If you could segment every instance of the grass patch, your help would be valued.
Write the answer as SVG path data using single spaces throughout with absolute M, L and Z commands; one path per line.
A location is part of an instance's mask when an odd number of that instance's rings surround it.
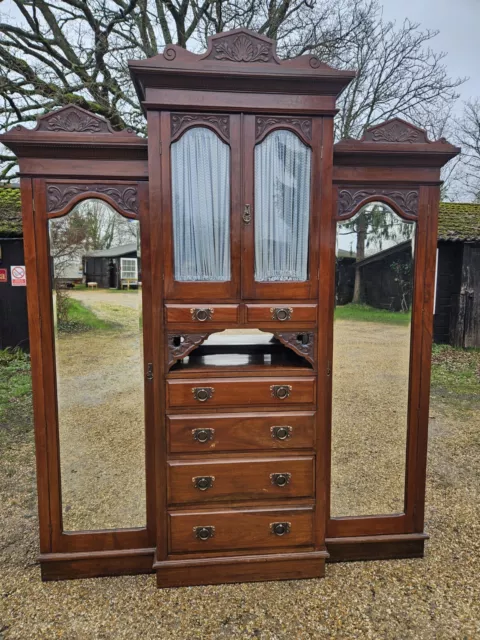
M 469 397 L 475 396 L 480 400 L 480 349 L 463 349 L 441 344 L 434 344 L 432 350 L 432 392 L 442 395 Z
M 375 322 L 400 325 L 405 326 L 409 325 L 411 318 L 411 313 L 395 312 L 376 308 L 363 304 L 348 304 L 335 307 L 335 319 Z
M 71 333 L 93 330 L 101 331 L 114 329 L 118 327 L 115 323 L 106 321 L 101 319 L 90 309 L 81 302 L 72 298 L 67 298 L 65 301 L 67 320 L 58 323 L 58 328 L 60 332 Z
M 14 443 L 25 439 L 26 434 L 30 434 L 32 427 L 30 356 L 17 349 L 0 350 L 0 450 L 4 452 Z

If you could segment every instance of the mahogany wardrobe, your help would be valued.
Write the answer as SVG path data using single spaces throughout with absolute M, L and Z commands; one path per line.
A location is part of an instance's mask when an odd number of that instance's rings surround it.
M 281 61 L 274 41 L 245 29 L 210 36 L 206 52 L 198 55 L 170 44 L 155 58 L 130 62 L 130 71 L 148 126 L 148 140 L 128 130 L 116 131 L 101 117 L 71 104 L 39 117 L 34 130 L 16 126 L 0 138 L 18 156 L 22 199 L 36 443 L 41 572 L 44 580 L 155 572 L 159 587 L 322 577 L 327 562 L 419 557 L 425 552 L 424 511 L 432 326 L 440 168 L 460 151 L 445 140 L 430 141 L 424 131 L 398 118 L 367 129 L 362 138 L 333 141 L 337 99 L 356 73 L 333 69 L 312 54 Z

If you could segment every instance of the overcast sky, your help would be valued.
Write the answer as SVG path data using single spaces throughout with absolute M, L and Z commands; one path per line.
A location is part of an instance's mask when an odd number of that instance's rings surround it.
M 462 100 L 476 97 L 480 97 L 480 0 L 381 0 L 384 8 L 384 19 L 400 22 L 407 18 L 413 22 L 417 22 L 424 28 L 439 30 L 440 32 L 431 42 L 432 49 L 448 53 L 445 61 L 449 74 L 454 77 L 459 77 L 469 76 L 468 81 L 458 89 Z M 462 109 L 460 104 L 457 109 Z

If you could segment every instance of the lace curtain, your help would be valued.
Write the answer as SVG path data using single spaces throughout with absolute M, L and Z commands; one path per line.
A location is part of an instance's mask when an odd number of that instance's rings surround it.
M 293 133 L 285 130 L 271 132 L 255 149 L 255 280 L 259 282 L 280 281 L 296 281 L 301 282 L 307 280 L 310 201 L 311 150 Z
M 230 281 L 230 153 L 229 146 L 210 130 L 203 127 L 197 127 L 189 130 L 176 142 L 172 144 L 171 156 L 172 168 L 175 280 L 184 282 L 193 281 Z

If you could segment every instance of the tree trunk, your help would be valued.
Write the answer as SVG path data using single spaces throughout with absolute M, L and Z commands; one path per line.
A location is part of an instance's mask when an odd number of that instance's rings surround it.
M 363 213 L 358 217 L 357 228 L 357 246 L 356 259 L 357 263 L 365 258 L 365 245 L 367 225 L 366 217 Z M 355 273 L 354 291 L 353 296 L 352 303 L 359 304 L 363 302 L 363 293 L 361 273 L 361 269 L 356 266 Z

